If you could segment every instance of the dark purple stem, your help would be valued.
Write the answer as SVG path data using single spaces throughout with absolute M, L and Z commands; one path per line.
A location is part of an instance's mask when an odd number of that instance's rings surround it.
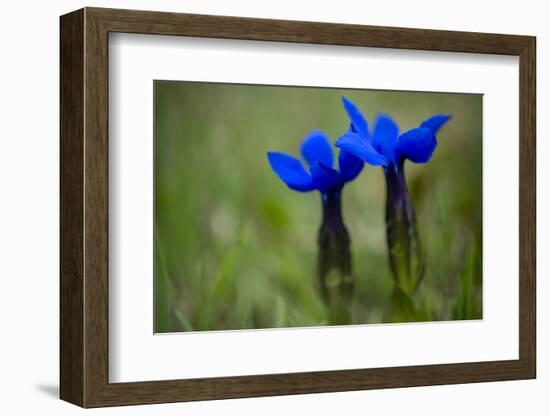
M 386 180 L 387 199 L 386 204 L 386 219 L 387 241 L 390 264 L 396 283 L 408 296 L 412 296 L 421 280 L 424 270 L 424 253 L 420 243 L 417 227 L 415 209 L 409 194 L 405 178 L 403 161 L 395 165 L 390 165 L 384 169 Z
M 341 190 L 322 192 L 323 219 L 319 232 L 318 242 L 319 246 L 318 259 L 318 268 L 321 291 L 324 300 L 332 309 L 333 323 L 346 323 L 349 318 L 347 311 L 347 305 L 351 298 L 354 284 L 352 270 L 349 234 L 343 221 L 341 209 Z

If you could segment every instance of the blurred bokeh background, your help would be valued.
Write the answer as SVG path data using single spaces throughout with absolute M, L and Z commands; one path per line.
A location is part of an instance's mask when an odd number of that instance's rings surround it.
M 426 273 L 414 300 L 417 310 L 415 321 L 481 319 L 482 312 L 482 95 L 467 94 L 380 91 L 155 81 L 155 332 L 243 329 L 326 325 L 327 312 L 317 289 L 316 264 L 317 233 L 321 218 L 321 203 L 319 192 L 299 193 L 288 189 L 271 170 L 265 154 L 271 150 L 287 152 L 298 156 L 301 140 L 312 129 L 324 129 L 333 143 L 347 128 L 349 122 L 340 98 L 345 95 L 360 107 L 371 123 L 378 112 L 390 113 L 404 132 L 435 113 L 449 113 L 454 117 L 438 134 L 439 145 L 428 164 L 405 163 L 408 185 L 417 210 L 419 232 L 427 253 Z M 387 260 L 384 219 L 385 199 L 384 176 L 381 168 L 367 165 L 359 177 L 345 187 L 343 194 L 344 218 L 352 239 L 353 265 L 356 284 L 351 310 L 353 324 L 394 322 L 391 312 L 392 277 Z

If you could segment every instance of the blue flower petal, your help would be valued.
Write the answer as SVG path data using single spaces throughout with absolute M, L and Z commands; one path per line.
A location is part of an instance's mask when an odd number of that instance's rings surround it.
M 332 168 L 325 165 L 321 162 L 317 162 L 311 166 L 311 174 L 313 182 L 316 188 L 322 192 L 325 192 L 329 190 L 340 189 L 344 185 L 344 181 L 342 177 L 338 171 Z
M 317 162 L 320 162 L 327 166 L 332 167 L 333 163 L 333 156 L 331 144 L 325 134 L 321 131 L 314 131 L 309 133 L 302 143 L 301 148 L 302 155 L 311 167 Z
M 360 111 L 353 102 L 344 97 L 342 99 L 344 107 L 351 121 L 352 125 L 352 129 L 365 138 L 368 139 L 370 138 L 368 130 L 368 123 L 366 119 Z
M 372 142 L 375 149 L 382 153 L 392 162 L 396 163 L 396 149 L 398 144 L 399 128 L 397 124 L 389 115 L 382 114 L 377 117 L 374 133 L 372 138 Z
M 446 122 L 450 120 L 452 116 L 451 115 L 443 114 L 439 114 L 431 117 L 424 121 L 420 126 L 422 128 L 428 128 L 432 130 L 433 134 L 436 134 L 439 130 Z
M 336 146 L 352 154 L 362 160 L 370 164 L 375 166 L 388 164 L 388 159 L 383 155 L 375 150 L 369 142 L 357 134 L 351 132 L 347 132 L 336 141 Z
M 315 189 L 311 176 L 304 168 L 299 159 L 284 153 L 274 152 L 268 152 L 267 156 L 270 164 L 273 170 L 282 181 L 291 189 L 302 192 L 306 192 Z
M 433 153 L 437 145 L 437 141 L 432 129 L 425 127 L 418 128 L 415 128 L 406 132 L 399 137 L 399 146 L 398 151 L 399 157 L 405 157 L 416 163 L 424 163 L 428 161 Z
M 362 170 L 364 166 L 364 161 L 345 150 L 340 150 L 339 155 L 339 169 L 343 179 L 347 182 L 354 180 L 359 174 Z

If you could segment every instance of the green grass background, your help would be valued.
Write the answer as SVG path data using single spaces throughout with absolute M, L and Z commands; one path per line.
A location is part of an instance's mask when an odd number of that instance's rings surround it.
M 414 300 L 418 310 L 415 321 L 482 318 L 482 99 L 480 95 L 242 85 L 156 81 L 154 85 L 155 97 L 155 332 L 242 329 L 325 325 L 327 312 L 316 287 L 316 242 L 321 212 L 319 192 L 299 193 L 288 189 L 272 172 L 266 158 L 266 151 L 275 150 L 299 155 L 301 139 L 312 129 L 323 129 L 333 142 L 347 129 L 349 121 L 341 103 L 341 96 L 347 96 L 359 106 L 371 122 L 379 111 L 391 114 L 404 132 L 434 113 L 450 113 L 454 118 L 440 131 L 438 147 L 428 164 L 406 163 L 406 173 L 410 190 L 417 209 L 420 235 L 427 252 L 426 274 Z M 391 293 L 393 284 L 386 253 L 384 213 L 385 193 L 382 168 L 367 165 L 360 176 L 343 190 L 344 218 L 352 239 L 353 264 L 356 286 L 351 308 L 353 324 L 394 322 L 391 312 Z

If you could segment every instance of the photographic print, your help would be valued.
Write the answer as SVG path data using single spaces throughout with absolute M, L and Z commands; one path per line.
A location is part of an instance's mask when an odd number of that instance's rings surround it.
M 441 321 L 482 319 L 482 94 L 470 94 L 211 83 L 155 80 L 154 85 L 154 160 L 155 170 L 154 289 L 155 329 L 156 333 Z

